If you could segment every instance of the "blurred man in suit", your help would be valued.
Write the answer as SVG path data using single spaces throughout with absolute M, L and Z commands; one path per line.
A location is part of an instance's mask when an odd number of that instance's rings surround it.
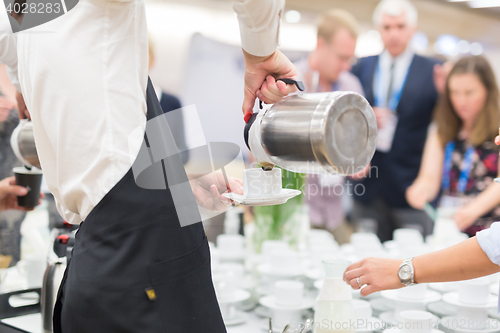
M 353 218 L 358 221 L 364 218 L 375 219 L 378 223 L 378 235 L 381 241 L 391 240 L 394 228 L 409 227 L 418 229 L 425 235 L 432 233 L 432 222 L 424 212 L 410 208 L 405 198 L 405 190 L 417 176 L 419 168 L 427 131 L 438 96 L 433 81 L 433 70 L 438 61 L 417 55 L 411 48 L 411 40 L 417 29 L 418 14 L 416 8 L 407 0 L 382 0 L 374 11 L 373 20 L 381 35 L 385 48 L 380 55 L 363 58 L 353 67 L 352 71 L 360 80 L 365 92 L 366 98 L 373 107 L 376 115 L 379 130 L 377 144 L 377 151 L 372 161 L 370 172 L 362 182 L 364 190 L 355 192 L 355 202 L 353 212 Z

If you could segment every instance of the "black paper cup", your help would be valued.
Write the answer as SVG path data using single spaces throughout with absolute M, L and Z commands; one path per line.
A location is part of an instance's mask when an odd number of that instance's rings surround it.
M 17 167 L 13 169 L 14 175 L 15 173 L 16 185 L 24 187 L 29 191 L 25 196 L 18 196 L 18 205 L 22 207 L 29 208 L 33 208 L 39 204 L 41 183 L 42 179 L 42 173 L 41 169 L 33 168 L 30 170 L 24 167 Z

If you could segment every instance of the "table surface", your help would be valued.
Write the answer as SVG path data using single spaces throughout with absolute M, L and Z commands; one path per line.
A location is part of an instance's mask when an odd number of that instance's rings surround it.
M 32 333 L 42 333 L 42 324 L 41 313 L 6 319 L 1 320 L 2 322 L 26 331 Z M 227 333 L 252 333 L 265 332 L 260 326 L 265 319 L 258 317 L 253 311 L 248 313 L 249 318 L 247 322 L 243 324 L 232 326 L 227 327 Z

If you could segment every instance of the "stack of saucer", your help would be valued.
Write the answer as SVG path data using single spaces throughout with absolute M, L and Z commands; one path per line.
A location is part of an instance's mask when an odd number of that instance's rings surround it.
M 497 306 L 497 298 L 490 294 L 490 281 L 486 278 L 481 278 L 470 280 L 459 282 L 458 292 L 454 292 L 443 295 L 443 301 L 458 307 L 458 312 L 456 316 L 443 317 L 440 324 L 447 329 L 451 329 L 458 333 L 479 332 L 484 333 L 488 333 L 500 331 L 500 323 L 497 319 L 488 319 L 488 309 Z
M 352 302 L 354 310 L 356 321 L 356 327 L 355 331 L 359 333 L 365 333 L 382 330 L 383 326 L 383 322 L 379 319 L 372 316 L 373 314 L 371 306 L 369 302 L 367 301 L 357 299 L 353 299 Z
M 245 313 L 237 310 L 236 305 L 244 301 L 248 300 L 251 296 L 250 292 L 242 289 L 239 286 L 241 282 L 241 274 L 243 271 L 236 268 L 235 270 L 220 270 L 213 273 L 213 281 L 218 301 L 224 322 L 226 326 L 241 324 L 247 321 L 248 317 Z
M 401 321 L 394 327 L 384 330 L 383 333 L 444 333 L 441 331 L 436 329 L 437 323 L 433 320 L 434 316 L 428 312 L 416 310 L 408 310 L 406 311 L 402 311 L 400 314 Z
M 237 234 L 222 234 L 217 237 L 217 245 L 218 255 L 220 262 L 231 262 L 244 263 L 245 257 L 245 240 L 244 236 Z
M 290 324 L 290 332 L 292 332 L 296 329 L 299 328 L 302 322 L 302 311 L 313 307 L 314 303 L 313 299 L 304 297 L 304 285 L 302 282 L 289 280 L 279 280 L 274 285 L 274 294 L 260 298 L 260 304 L 269 309 L 271 309 L 271 314 L 273 327 L 273 331 L 280 332 L 288 324 Z M 267 330 L 268 327 L 268 321 L 264 320 L 262 323 L 262 327 Z
M 271 253 L 268 259 L 261 265 L 257 266 L 257 270 L 261 277 L 260 285 L 257 292 L 264 296 L 272 293 L 273 286 L 276 281 L 286 279 L 288 280 L 297 278 L 301 276 L 305 273 L 305 269 L 299 260 L 299 257 L 297 252 L 289 250 L 279 250 Z
M 394 290 L 381 291 L 381 295 L 385 298 L 394 302 L 395 307 L 394 311 L 383 312 L 379 316 L 379 318 L 386 322 L 396 324 L 401 320 L 400 315 L 402 311 L 412 310 L 425 311 L 427 303 L 436 302 L 441 299 L 441 294 L 435 291 L 429 290 L 428 291 L 427 284 L 416 284 L 416 285 Z M 433 320 L 437 321 L 437 317 Z

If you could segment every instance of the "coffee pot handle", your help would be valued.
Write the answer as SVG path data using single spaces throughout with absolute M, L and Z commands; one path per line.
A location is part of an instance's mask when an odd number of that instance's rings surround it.
M 288 85 L 288 84 L 292 84 L 296 86 L 299 91 L 304 91 L 305 89 L 304 83 L 302 81 L 286 78 L 279 78 L 281 79 L 276 79 L 276 81 L 281 81 Z M 249 111 L 244 116 L 245 123 L 248 123 L 250 120 L 253 114 L 253 112 Z M 259 107 L 262 111 L 262 104 L 263 102 L 259 100 Z

